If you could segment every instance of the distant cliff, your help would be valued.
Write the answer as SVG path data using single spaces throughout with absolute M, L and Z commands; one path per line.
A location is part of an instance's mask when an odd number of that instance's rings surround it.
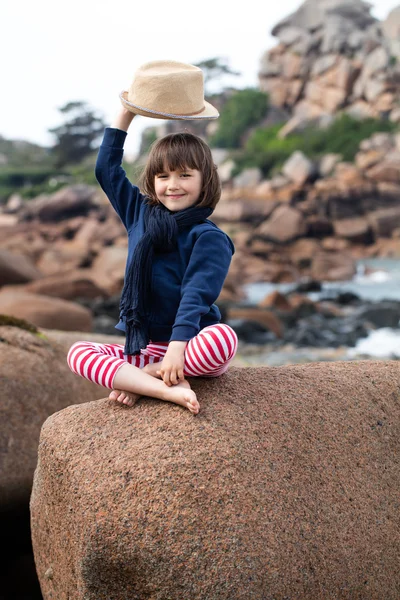
M 260 88 L 269 94 L 272 105 L 287 109 L 292 117 L 285 127 L 283 135 L 311 121 L 322 123 L 342 109 L 356 117 L 387 118 L 395 122 L 400 122 L 400 8 L 393 10 L 382 24 L 370 14 L 370 5 L 362 0 L 306 0 L 297 11 L 274 26 L 271 33 L 279 39 L 277 46 L 265 53 L 261 60 L 259 75 Z

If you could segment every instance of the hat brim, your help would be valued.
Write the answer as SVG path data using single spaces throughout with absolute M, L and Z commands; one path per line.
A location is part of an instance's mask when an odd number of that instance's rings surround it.
M 122 91 L 119 96 L 122 104 L 129 111 L 139 115 L 157 119 L 172 120 L 193 120 L 212 119 L 216 119 L 219 117 L 219 113 L 216 108 L 204 100 L 204 110 L 199 113 L 191 115 L 180 115 L 156 111 L 135 105 L 128 101 L 128 91 Z

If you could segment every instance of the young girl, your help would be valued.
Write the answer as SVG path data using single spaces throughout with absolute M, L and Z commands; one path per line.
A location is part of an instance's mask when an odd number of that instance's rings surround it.
M 212 222 L 207 219 L 219 201 L 221 190 L 219 177 L 209 147 L 197 136 L 187 133 L 171 134 L 157 141 L 152 147 L 142 178 L 141 186 L 143 193 L 129 182 L 122 167 L 123 147 L 129 126 L 135 114 L 123 107 L 111 128 L 106 128 L 96 166 L 96 177 L 128 231 L 128 257 L 120 308 L 120 321 L 116 327 L 126 332 L 125 345 L 78 342 L 72 346 L 68 354 L 69 367 L 76 373 L 111 390 L 109 398 L 131 407 L 140 396 L 149 396 L 182 405 L 195 415 L 199 412 L 199 403 L 185 376 L 200 376 L 215 377 L 225 372 L 237 349 L 237 335 L 228 325 L 220 323 L 221 315 L 214 303 L 220 293 L 229 268 L 234 248 L 231 239 Z

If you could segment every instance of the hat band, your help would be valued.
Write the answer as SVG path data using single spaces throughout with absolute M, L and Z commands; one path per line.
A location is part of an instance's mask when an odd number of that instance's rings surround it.
M 123 102 L 134 108 L 150 113 L 163 116 L 170 117 L 174 117 L 187 118 L 195 115 L 199 115 L 201 113 L 205 110 L 205 106 L 200 110 L 195 112 L 182 114 L 168 113 L 157 111 L 134 104 L 125 99 L 122 94 L 125 92 L 122 92 L 119 96 L 123 98 Z M 210 118 L 205 116 L 200 118 Z

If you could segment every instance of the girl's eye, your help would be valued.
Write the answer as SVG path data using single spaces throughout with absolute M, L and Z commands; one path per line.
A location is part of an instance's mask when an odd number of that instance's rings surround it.
M 164 174 L 159 174 L 156 176 L 158 179 L 162 179 L 168 177 Z
M 190 177 L 190 174 L 188 173 L 182 173 L 181 176 L 184 177 Z

